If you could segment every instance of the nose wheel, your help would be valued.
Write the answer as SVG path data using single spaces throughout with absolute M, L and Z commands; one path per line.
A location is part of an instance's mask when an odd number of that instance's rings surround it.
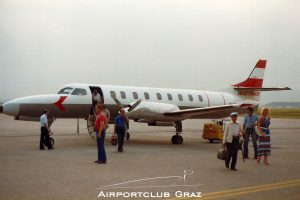
M 49 139 L 51 144 L 51 146 L 53 146 L 55 141 L 54 140 L 51 136 Z
M 54 146 L 55 140 L 54 142 L 54 138 L 50 137 L 49 138 L 49 139 L 51 146 Z M 44 140 L 44 145 L 47 146 L 48 146 L 47 142 L 45 141 Z

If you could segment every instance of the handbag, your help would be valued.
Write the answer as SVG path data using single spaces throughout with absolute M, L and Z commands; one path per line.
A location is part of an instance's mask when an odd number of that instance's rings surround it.
M 114 146 L 118 144 L 118 141 L 117 134 L 113 133 L 113 135 L 111 137 L 111 144 Z
M 229 159 L 229 153 L 227 148 L 225 144 L 223 144 L 220 148 L 217 154 L 217 158 L 221 160 L 225 160 Z

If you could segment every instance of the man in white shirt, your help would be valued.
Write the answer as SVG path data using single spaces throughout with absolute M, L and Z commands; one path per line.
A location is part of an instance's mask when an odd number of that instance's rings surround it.
M 93 104 L 90 111 L 90 115 L 95 115 L 96 113 L 96 105 L 100 103 L 101 103 L 101 97 L 99 93 L 95 88 L 92 93 L 92 104 Z
M 49 110 L 45 109 L 43 112 L 43 113 L 40 118 L 41 133 L 40 140 L 40 150 L 45 150 L 44 145 L 45 143 L 48 148 L 49 149 L 53 149 L 53 148 L 50 141 L 49 134 L 51 132 L 50 128 L 48 124 L 48 119 L 47 117 L 49 113 Z
M 234 112 L 230 114 L 231 120 L 226 126 L 226 128 L 224 134 L 223 143 L 225 146 L 225 143 L 229 153 L 229 159 L 225 161 L 225 164 L 226 168 L 229 168 L 230 161 L 231 159 L 231 170 L 236 171 L 237 171 L 236 166 L 238 152 L 239 144 L 239 139 L 242 135 L 242 124 L 241 124 L 237 121 L 238 113 L 236 112 Z

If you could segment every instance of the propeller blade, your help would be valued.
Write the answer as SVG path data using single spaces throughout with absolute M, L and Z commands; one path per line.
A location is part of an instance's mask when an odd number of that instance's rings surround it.
M 132 105 L 130 107 L 128 110 L 128 112 L 130 112 L 136 108 L 141 102 L 143 100 L 140 99 Z
M 121 108 L 125 108 L 124 107 L 119 100 L 115 97 L 113 99 L 117 105 Z

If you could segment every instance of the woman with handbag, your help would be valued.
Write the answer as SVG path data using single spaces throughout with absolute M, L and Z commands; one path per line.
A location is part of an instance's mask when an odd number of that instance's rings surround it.
M 271 151 L 270 130 L 269 132 L 270 119 L 269 115 L 270 109 L 266 107 L 261 109 L 261 117 L 259 118 L 258 125 L 258 131 L 259 139 L 258 137 L 259 142 L 258 149 L 258 156 L 257 163 L 260 163 L 261 156 L 264 156 L 264 164 L 266 165 L 270 165 L 268 161 L 267 156 L 270 155 Z
M 242 124 L 240 124 L 237 120 L 238 116 L 238 112 L 234 112 L 230 114 L 231 120 L 226 126 L 225 132 L 224 133 L 223 144 L 226 144 L 226 146 L 228 150 L 229 155 L 228 159 L 225 160 L 225 164 L 226 168 L 229 168 L 230 160 L 231 162 L 231 170 L 236 171 L 237 171 L 236 166 L 238 152 L 239 146 L 239 139 L 242 135 Z

